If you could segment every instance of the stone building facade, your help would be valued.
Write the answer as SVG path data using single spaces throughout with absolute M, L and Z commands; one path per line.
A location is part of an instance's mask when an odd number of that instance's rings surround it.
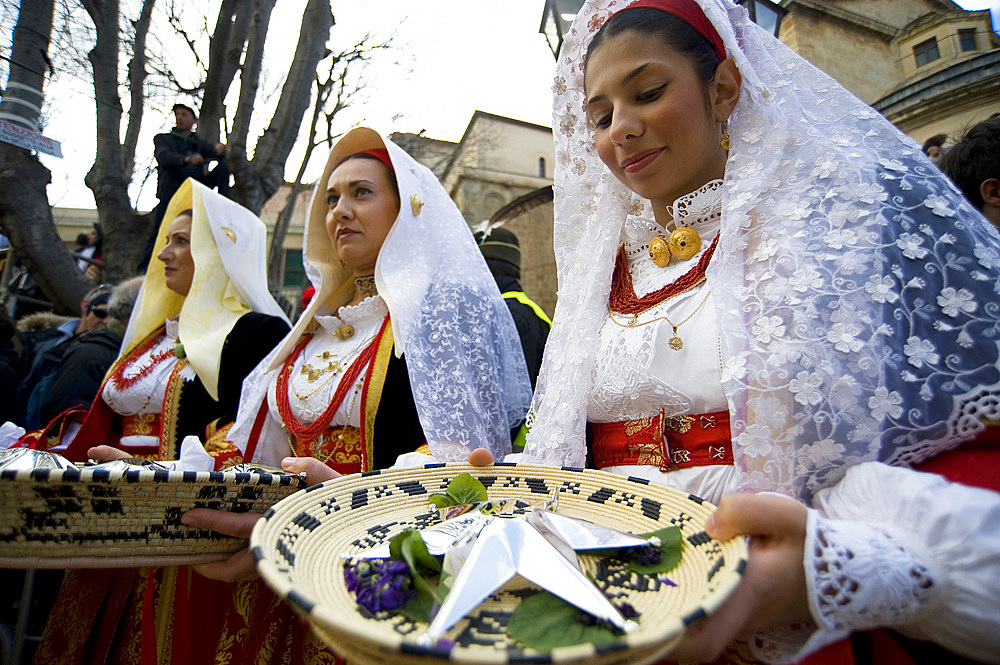
M 779 5 L 788 12 L 781 24 L 779 39 L 885 116 L 918 143 L 941 132 L 956 138 L 969 126 L 1000 110 L 1000 40 L 993 32 L 988 11 L 965 11 L 948 0 L 782 0 Z
M 450 143 L 412 134 L 392 134 L 391 139 L 435 172 L 471 227 L 475 230 L 507 204 L 552 184 L 554 151 L 551 128 L 476 110 L 460 142 Z M 550 198 L 548 203 L 535 206 L 503 223 L 503 227 L 518 235 L 522 256 L 522 285 L 528 295 L 551 316 L 556 301 L 556 273 L 552 242 L 553 209 Z

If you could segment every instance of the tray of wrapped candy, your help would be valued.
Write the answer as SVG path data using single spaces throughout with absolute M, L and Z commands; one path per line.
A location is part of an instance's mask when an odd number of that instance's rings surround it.
M 246 540 L 181 524 L 180 517 L 188 510 L 200 507 L 236 512 L 264 512 L 272 505 L 306 486 L 304 480 L 295 475 L 243 464 L 220 472 L 172 471 L 145 460 L 123 460 L 81 468 L 53 453 L 24 449 L 0 450 L 0 501 L 6 508 L 0 512 L 0 568 L 92 568 L 194 564 L 221 559 L 246 546 Z
M 568 662 L 601 665 L 656 662 L 679 640 L 687 626 L 714 611 L 732 593 L 742 576 L 748 549 L 742 537 L 719 543 L 707 535 L 703 524 L 715 507 L 697 498 L 647 481 L 597 471 L 530 465 L 499 464 L 488 467 L 450 464 L 346 476 L 312 487 L 275 505 L 255 527 L 250 542 L 262 578 L 312 624 L 313 630 L 347 662 L 405 665 L 435 662 L 502 663 Z

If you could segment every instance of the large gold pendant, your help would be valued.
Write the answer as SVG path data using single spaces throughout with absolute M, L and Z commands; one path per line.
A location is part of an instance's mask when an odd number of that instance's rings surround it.
M 689 227 L 680 227 L 672 232 L 667 243 L 670 252 L 679 259 L 684 260 L 688 259 L 696 255 L 701 247 L 701 240 L 699 234 L 693 229 Z
M 655 237 L 650 240 L 649 245 L 649 254 L 650 258 L 655 265 L 662 268 L 668 265 L 670 261 L 670 251 L 667 243 L 663 238 Z
M 678 336 L 676 327 L 674 327 L 674 332 L 672 336 L 668 341 L 670 348 L 676 351 L 680 351 L 683 347 L 683 343 L 682 339 Z

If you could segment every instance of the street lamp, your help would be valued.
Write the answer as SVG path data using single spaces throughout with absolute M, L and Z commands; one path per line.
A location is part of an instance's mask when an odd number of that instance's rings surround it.
M 737 3 L 747 8 L 752 20 L 765 30 L 769 32 L 778 39 L 781 21 L 787 10 L 781 7 L 776 3 L 769 0 L 736 0 Z
M 566 34 L 582 4 L 584 0 L 546 0 L 539 32 L 544 35 L 555 58 L 557 58 Z

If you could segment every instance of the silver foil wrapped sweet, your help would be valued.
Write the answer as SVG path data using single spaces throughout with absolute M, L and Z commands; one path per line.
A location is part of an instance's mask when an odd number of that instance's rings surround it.
M 56 469 L 55 470 L 76 468 L 74 464 L 63 456 L 50 452 L 27 448 L 14 448 L 0 451 L 0 470 L 8 471 Z

